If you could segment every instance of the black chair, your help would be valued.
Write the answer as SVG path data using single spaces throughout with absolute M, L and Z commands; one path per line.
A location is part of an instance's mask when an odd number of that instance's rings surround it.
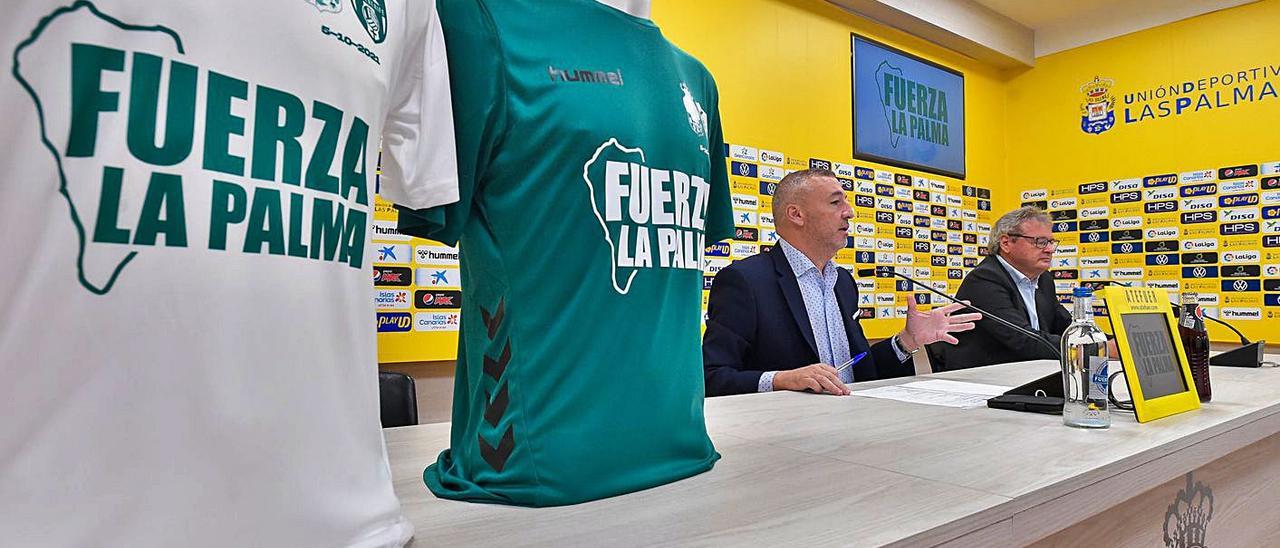
M 384 428 L 414 425 L 418 424 L 418 415 L 415 384 L 411 376 L 397 372 L 379 372 L 380 402 L 381 423 Z

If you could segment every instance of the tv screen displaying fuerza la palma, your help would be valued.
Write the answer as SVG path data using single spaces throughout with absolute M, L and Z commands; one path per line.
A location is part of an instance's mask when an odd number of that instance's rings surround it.
M 965 179 L 964 110 L 964 77 L 962 73 L 854 34 L 852 38 L 853 134 L 853 157 L 859 159 Z

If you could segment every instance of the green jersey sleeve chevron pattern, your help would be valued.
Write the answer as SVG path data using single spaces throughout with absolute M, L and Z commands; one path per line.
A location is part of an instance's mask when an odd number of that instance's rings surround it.
M 733 234 L 716 85 L 703 65 L 668 42 L 655 25 L 590 0 L 561 2 L 440 2 L 440 13 L 448 54 L 459 159 L 460 202 L 437 209 L 400 212 L 401 231 L 460 245 L 464 303 L 450 447 L 423 474 L 429 489 L 444 498 L 537 506 L 571 504 L 651 487 L 707 471 L 718 457 L 704 430 L 699 318 L 704 246 Z

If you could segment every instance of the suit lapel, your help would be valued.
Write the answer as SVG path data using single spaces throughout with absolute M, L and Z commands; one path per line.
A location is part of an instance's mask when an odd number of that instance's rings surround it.
M 835 292 L 846 336 L 849 343 L 850 357 L 855 356 L 861 352 L 870 350 L 864 337 L 855 335 L 860 335 L 861 331 L 858 322 L 859 309 L 858 304 L 858 291 L 850 273 L 842 268 L 838 273 Z M 860 368 L 854 367 L 851 374 L 853 381 L 870 380 L 876 378 L 865 365 Z
M 835 289 L 835 294 L 839 307 L 846 335 L 850 342 L 850 350 L 853 355 L 862 350 L 860 342 L 855 341 L 853 335 L 859 329 L 857 316 L 859 312 L 858 303 L 858 292 L 851 275 L 845 276 L 846 271 L 838 273 Z
M 995 255 L 991 255 L 985 261 L 990 261 L 990 267 L 995 270 L 1008 289 L 1011 291 L 1014 297 L 1013 301 L 1016 307 L 1021 310 L 1029 324 L 1030 318 L 1030 314 L 1027 309 L 1017 285 L 1014 279 Z M 1040 310 L 1039 301 L 1039 296 L 1038 293 L 1036 297 L 1037 311 L 1038 315 Z
M 1055 318 L 1053 307 L 1059 305 L 1056 299 L 1056 294 L 1052 287 L 1052 282 L 1044 278 L 1050 274 L 1047 272 L 1042 274 L 1037 284 L 1037 289 L 1035 302 L 1037 306 L 1037 315 L 1039 319 L 1041 331 L 1052 332 L 1054 326 L 1052 324 Z
M 777 273 L 779 287 L 798 327 L 814 356 L 818 355 L 815 339 L 801 293 L 794 272 L 791 268 L 783 251 L 778 245 L 769 253 L 774 262 L 775 269 Z

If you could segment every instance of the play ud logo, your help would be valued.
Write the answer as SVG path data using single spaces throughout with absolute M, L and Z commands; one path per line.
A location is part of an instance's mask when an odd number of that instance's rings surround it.
M 345 263 L 358 270 L 364 265 L 369 206 L 365 165 L 369 126 L 356 115 L 285 91 L 193 64 L 179 32 L 151 21 L 123 21 L 84 0 L 50 12 L 12 53 L 12 76 L 29 97 L 39 123 L 39 133 L 14 138 L 38 140 L 50 156 L 30 159 L 49 164 L 49 179 L 29 183 L 56 185 L 76 234 L 76 268 L 79 284 L 94 294 L 108 294 L 125 269 L 179 267 L 180 258 L 199 251 L 223 260 L 243 260 L 245 255 L 274 255 L 291 260 L 316 260 Z M 277 122 L 283 108 L 298 135 L 325 136 L 289 139 L 296 149 L 280 154 L 266 127 Z M 231 112 L 233 96 L 242 100 L 233 115 L 216 115 Z M 230 144 L 236 138 L 249 142 L 241 151 Z M 269 113 L 270 122 L 257 120 L 257 113 Z M 255 128 L 251 138 L 244 129 Z
M 620 294 L 627 294 L 635 278 L 641 271 L 662 268 L 700 270 L 705 243 L 705 222 L 710 186 L 701 176 L 663 167 L 649 165 L 643 149 L 624 146 L 613 137 L 598 147 L 583 167 L 582 177 L 590 196 L 591 206 L 610 251 L 612 287 Z

